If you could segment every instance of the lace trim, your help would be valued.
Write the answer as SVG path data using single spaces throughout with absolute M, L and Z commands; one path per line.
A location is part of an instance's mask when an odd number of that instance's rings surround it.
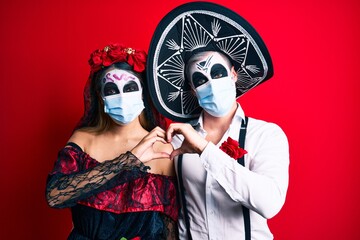
M 176 177 L 147 173 L 148 168 L 130 152 L 121 155 L 115 159 L 101 163 L 92 158 L 80 148 L 73 147 L 66 147 L 60 151 L 53 172 L 49 174 L 46 193 L 48 202 L 51 207 L 60 208 L 71 207 L 79 204 L 114 213 L 118 213 L 149 211 L 157 211 L 165 213 L 175 221 L 178 219 L 178 204 L 176 198 Z
M 74 206 L 77 201 L 88 198 L 90 196 L 112 188 L 117 185 L 133 180 L 146 173 L 148 168 L 135 156 L 131 152 L 127 152 L 112 160 L 105 161 L 101 163 L 95 162 L 89 162 L 83 166 L 80 164 L 79 160 L 85 158 L 90 158 L 86 153 L 77 151 L 72 147 L 65 147 L 59 154 L 57 162 L 55 164 L 54 170 L 48 177 L 46 191 L 46 195 L 48 203 L 51 207 L 62 208 Z

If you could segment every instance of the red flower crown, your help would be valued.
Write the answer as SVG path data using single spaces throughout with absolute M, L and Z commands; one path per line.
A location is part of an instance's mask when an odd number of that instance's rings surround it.
M 88 60 L 91 70 L 91 72 L 94 73 L 105 67 L 106 67 L 118 62 L 125 62 L 132 66 L 135 72 L 140 72 L 144 71 L 146 63 L 147 54 L 143 51 L 136 50 L 131 48 L 127 48 L 122 45 L 118 44 L 111 44 L 102 49 L 98 49 L 91 53 L 89 61 Z

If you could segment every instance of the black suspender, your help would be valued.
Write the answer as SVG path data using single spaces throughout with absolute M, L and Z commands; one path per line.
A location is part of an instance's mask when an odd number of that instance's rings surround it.
M 181 199 L 181 203 L 183 211 L 185 223 L 186 230 L 188 237 L 189 240 L 192 240 L 192 238 L 190 230 L 190 225 L 188 211 L 186 204 L 186 201 L 184 191 L 185 190 L 184 188 L 182 176 L 182 161 L 183 155 L 179 155 L 178 160 L 178 176 L 180 192 L 179 192 Z
M 248 117 L 245 117 L 245 121 L 243 120 L 242 119 L 241 127 L 239 135 L 239 141 L 238 139 L 239 145 L 240 147 L 244 149 L 246 132 L 247 130 Z M 239 164 L 242 164 L 240 165 L 245 166 L 244 160 L 244 156 L 242 157 L 237 160 Z
M 244 206 L 242 206 L 244 220 L 245 236 L 245 240 L 250 240 L 251 238 L 251 231 L 250 218 L 250 214 L 249 209 Z M 241 128 L 239 136 L 239 146 L 244 149 L 245 149 L 245 139 L 248 121 L 248 117 L 245 117 L 245 122 L 244 119 L 242 121 Z M 242 157 L 238 159 L 238 163 L 245 167 L 244 158 L 244 156 L 242 156 Z
M 187 206 L 186 205 L 186 201 L 184 192 L 184 188 L 182 174 L 182 161 L 183 155 L 179 155 L 178 160 L 178 176 L 181 202 L 184 216 L 186 230 L 188 237 L 189 240 L 192 240 L 192 238 L 190 230 L 190 224 Z M 251 235 L 250 216 L 249 209 L 243 206 L 242 207 L 244 217 L 245 235 L 245 240 L 249 240 L 251 239 Z M 241 125 L 241 127 L 239 135 L 239 146 L 244 149 L 246 133 L 248 120 L 248 117 L 245 117 L 245 121 L 243 118 Z M 244 155 L 243 157 L 238 159 L 238 163 L 242 165 L 243 166 L 245 166 L 244 161 Z

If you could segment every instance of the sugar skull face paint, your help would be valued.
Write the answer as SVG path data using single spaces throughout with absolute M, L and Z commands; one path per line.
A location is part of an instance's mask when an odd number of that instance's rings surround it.
M 228 60 L 218 52 L 206 52 L 193 56 L 189 61 L 188 74 L 187 74 L 194 88 L 198 87 L 212 79 L 218 79 L 230 76 L 231 69 L 230 68 L 230 64 Z
M 139 79 L 134 75 L 126 71 L 117 69 L 113 69 L 109 71 L 104 73 L 104 75 L 101 80 L 101 92 L 103 97 L 104 97 L 117 94 L 123 95 L 125 93 L 134 92 L 142 90 L 141 84 Z
M 124 125 L 129 123 L 135 119 L 141 113 L 144 108 L 142 97 L 142 89 L 140 81 L 136 76 L 126 71 L 117 69 L 112 69 L 112 70 L 105 72 L 101 80 L 101 94 L 104 101 L 104 112 L 108 114 L 116 123 Z
M 199 105 L 207 112 L 213 116 L 218 117 L 226 115 L 230 110 L 236 98 L 236 93 L 235 80 L 231 77 L 232 71 L 228 59 L 217 52 L 204 52 L 192 57 L 189 61 L 187 76 L 189 77 L 191 84 L 195 91 L 198 99 Z

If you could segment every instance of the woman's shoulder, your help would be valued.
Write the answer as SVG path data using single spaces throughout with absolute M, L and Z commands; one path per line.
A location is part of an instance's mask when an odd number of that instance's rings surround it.
M 69 142 L 74 143 L 77 145 L 84 151 L 94 139 L 96 137 L 97 133 L 89 131 L 88 131 L 81 129 L 77 129 L 79 130 L 75 130 L 72 135 L 68 141 L 69 144 Z

